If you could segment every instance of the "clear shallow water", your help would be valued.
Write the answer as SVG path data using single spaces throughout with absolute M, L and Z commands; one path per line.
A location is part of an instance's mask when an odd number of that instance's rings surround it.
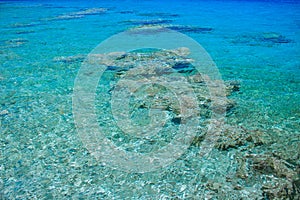
M 277 182 L 269 176 L 275 176 L 280 182 L 289 181 L 286 185 L 295 183 L 297 178 L 289 178 L 289 174 L 299 174 L 299 119 L 300 115 L 299 104 L 300 73 L 299 30 L 300 24 L 299 3 L 291 1 L 277 2 L 263 1 L 197 1 L 159 2 L 155 1 L 93 2 L 88 3 L 78 2 L 1 2 L 0 9 L 1 36 L 0 41 L 0 93 L 0 124 L 1 140 L 0 169 L 1 176 L 0 183 L 2 198 L 74 198 L 139 199 L 188 198 L 192 199 L 217 198 L 272 198 L 273 191 L 268 192 L 267 184 Z M 195 144 L 178 160 L 171 165 L 161 170 L 144 174 L 133 174 L 111 169 L 96 161 L 84 147 L 76 132 L 72 111 L 72 97 L 75 78 L 81 65 L 82 57 L 92 51 L 99 43 L 112 35 L 136 26 L 151 23 L 160 24 L 185 25 L 194 28 L 190 31 L 181 29 L 183 33 L 193 38 L 203 46 L 215 61 L 224 80 L 239 80 L 241 89 L 228 97 L 236 102 L 236 106 L 227 115 L 226 121 L 233 133 L 241 127 L 262 132 L 267 141 L 261 145 L 246 143 L 224 150 L 215 147 L 209 158 L 202 158 L 196 153 L 200 150 Z M 262 157 L 266 155 L 281 162 L 288 162 L 282 176 L 276 169 L 264 170 L 255 168 L 258 161 L 245 154 L 255 154 Z M 107 12 L 90 15 L 79 15 L 67 20 L 60 18 L 89 8 L 107 8 Z M 245 160 L 245 167 L 248 172 L 247 178 L 237 175 L 241 160 Z M 78 56 L 72 59 L 61 61 L 61 57 Z M 194 27 L 211 28 L 207 32 Z M 290 196 L 298 195 L 292 191 Z

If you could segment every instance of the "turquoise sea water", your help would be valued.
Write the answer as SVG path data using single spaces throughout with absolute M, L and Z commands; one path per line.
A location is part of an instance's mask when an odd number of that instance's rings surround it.
M 300 136 L 300 4 L 296 1 L 182 1 L 131 1 L 63 1 L 59 2 L 33 1 L 8 1 L 0 2 L 0 193 L 0 199 L 207 199 L 299 199 Z M 167 26 L 192 38 L 204 47 L 217 66 L 224 82 L 239 82 L 239 89 L 231 94 L 228 99 L 234 102 L 234 107 L 227 112 L 225 122 L 224 140 L 214 147 L 209 157 L 199 157 L 199 145 L 192 144 L 182 156 L 170 165 L 159 170 L 147 173 L 128 173 L 121 170 L 111 168 L 96 160 L 88 151 L 78 136 L 72 112 L 72 98 L 75 79 L 85 57 L 101 42 L 113 35 L 140 26 Z M 111 106 L 98 95 L 98 114 L 104 116 Z M 111 127 L 105 128 L 108 137 L 114 137 Z M 142 111 L 132 117 L 142 120 L 144 115 Z M 115 142 L 122 146 L 123 141 L 115 138 Z M 99 116 L 100 125 L 106 121 Z M 104 90 L 108 95 L 109 82 Z M 108 73 L 106 77 L 114 76 Z

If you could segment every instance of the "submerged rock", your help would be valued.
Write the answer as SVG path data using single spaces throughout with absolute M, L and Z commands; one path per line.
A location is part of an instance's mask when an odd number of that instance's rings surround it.
M 123 14 L 132 14 L 136 13 L 136 11 L 128 10 L 124 10 L 126 11 L 121 11 L 118 13 Z
M 295 181 L 289 181 L 285 179 L 280 178 L 278 179 L 272 177 L 270 178 L 269 176 L 269 180 L 263 185 L 261 189 L 263 192 L 263 196 L 264 196 L 268 199 L 273 199 L 277 200 L 286 199 L 300 199 L 300 190 L 299 179 Z
M 240 91 L 240 82 L 235 80 L 231 80 L 233 81 L 227 81 L 225 82 L 226 86 L 226 95 L 229 96 L 233 93 L 236 92 Z
M 247 146 L 252 148 L 253 147 L 268 144 L 270 143 L 270 139 L 269 135 L 258 130 L 249 130 L 245 128 L 242 126 L 232 126 L 226 125 L 223 129 L 217 142 L 215 145 L 215 147 L 221 150 L 227 150 L 231 148 L 238 148 L 242 146 Z
M 17 43 L 24 43 L 28 42 L 28 40 L 23 38 L 15 38 L 17 39 L 12 39 L 7 41 L 6 43 L 12 44 Z
M 239 44 L 245 44 L 251 46 L 270 46 L 278 44 L 289 43 L 293 42 L 291 41 L 293 40 L 289 39 L 282 35 L 278 33 L 272 32 L 268 33 L 254 34 L 245 35 L 241 35 L 236 37 L 232 40 L 232 43 Z
M 225 93 L 224 87 L 224 94 L 217 97 L 212 97 L 203 75 L 198 72 L 193 61 L 189 56 L 190 50 L 184 46 L 180 48 L 167 50 L 155 49 L 140 49 L 129 52 L 112 52 L 104 54 L 90 54 L 87 58 L 85 65 L 90 64 L 97 68 L 105 69 L 100 81 L 106 83 L 105 95 L 110 96 L 128 90 L 127 94 L 133 93 L 134 99 L 130 109 L 134 119 L 143 125 L 149 123 L 147 118 L 143 119 L 139 113 L 145 113 L 151 109 L 155 113 L 163 113 L 166 117 L 168 128 L 176 128 L 175 133 L 178 127 L 183 127 L 187 125 L 190 116 L 194 117 L 194 113 L 198 112 L 196 117 L 204 121 L 209 120 L 214 112 L 218 112 L 222 115 L 226 112 L 226 108 L 231 108 L 235 105 L 233 101 L 227 99 Z M 122 95 L 117 97 L 113 107 L 120 109 L 124 107 L 122 99 L 124 98 Z M 192 146 L 201 146 L 202 139 L 197 133 L 198 139 L 196 136 L 192 142 Z M 183 102 L 178 102 L 178 95 L 184 96 Z M 211 81 L 210 84 L 217 86 L 220 81 Z M 186 111 L 182 111 L 183 104 Z M 171 85 L 173 90 L 167 88 Z M 121 86 L 126 85 L 126 90 Z M 91 72 L 85 75 L 90 76 Z M 175 96 L 174 91 L 178 92 Z M 173 130 L 168 133 L 174 133 Z
M 207 33 L 212 31 L 214 29 L 205 27 L 192 26 L 176 25 L 170 25 L 165 28 L 169 28 L 169 29 L 185 33 Z
M 168 13 L 158 12 L 154 12 L 152 13 L 141 13 L 137 14 L 140 16 L 153 17 L 167 18 L 172 17 L 178 17 L 181 15 L 177 14 Z
M 9 114 L 9 111 L 7 110 L 2 110 L 0 113 L 0 117 L 1 115 L 5 115 Z
M 62 15 L 58 16 L 55 16 L 57 17 L 47 19 L 48 21 L 53 20 L 68 20 L 82 18 L 85 16 L 83 15 Z
M 17 38 L 13 39 L 5 41 L 5 42 L 8 46 L 6 47 L 11 48 L 19 47 L 29 42 L 29 40 L 22 38 Z
M 87 9 L 82 11 L 75 12 L 68 15 L 92 15 L 101 14 L 107 11 L 109 9 L 105 8 L 89 8 L 91 9 Z
M 251 160 L 251 166 L 254 172 L 259 176 L 263 176 L 266 181 L 263 182 L 261 189 L 263 192 L 264 196 L 270 199 L 299 199 L 300 197 L 299 172 L 297 172 L 297 166 L 291 164 L 282 159 L 275 157 L 271 154 L 264 153 L 266 154 L 250 154 L 246 156 Z
M 266 174 L 272 174 L 280 178 L 286 178 L 290 180 L 293 180 L 297 178 L 297 173 L 291 168 L 296 168 L 293 165 L 281 159 L 279 159 L 271 155 L 266 154 L 260 155 L 251 154 L 247 156 L 250 157 L 252 161 L 252 166 L 255 171 L 259 173 Z
M 195 68 L 191 63 L 187 62 L 177 62 L 179 63 L 175 63 L 172 67 L 174 69 L 178 72 L 181 73 L 190 73 L 196 70 L 195 69 Z
M 143 26 L 152 25 L 156 25 L 170 23 L 174 20 L 164 19 L 154 19 L 152 20 L 132 20 L 122 21 L 122 23 L 133 25 Z
M 263 33 L 261 39 L 263 41 L 275 43 L 290 43 L 291 41 L 292 40 L 288 39 L 282 35 L 281 35 L 277 33 L 272 32 L 268 33 Z
M 32 22 L 30 23 L 15 23 L 10 25 L 10 27 L 15 28 L 23 28 L 34 27 L 42 24 L 38 22 Z
M 213 28 L 205 27 L 193 26 L 183 25 L 164 24 L 168 22 L 160 21 L 162 23 L 158 23 L 140 24 L 134 24 L 137 25 L 141 25 L 139 26 L 131 29 L 129 30 L 136 31 L 141 34 L 144 33 L 142 32 L 149 33 L 149 30 L 158 31 L 162 31 L 162 29 L 168 29 L 184 33 L 198 33 L 196 34 L 205 33 L 209 33 L 213 31 Z M 144 30 L 146 29 L 147 31 Z
M 89 8 L 91 9 L 86 9 L 81 11 L 68 13 L 67 14 L 59 15 L 55 17 L 43 19 L 44 20 L 48 21 L 57 20 L 68 20 L 82 18 L 88 15 L 97 15 L 105 13 L 108 9 L 106 8 Z
M 220 146 L 222 150 L 228 150 L 227 146 L 233 148 L 240 147 L 241 151 L 235 151 L 236 156 L 235 157 L 237 164 L 235 177 L 228 176 L 229 182 L 237 182 L 241 179 L 256 186 L 256 188 L 260 190 L 263 197 L 267 199 L 299 199 L 300 195 L 300 178 L 299 180 L 300 165 L 296 162 L 299 160 L 298 153 L 299 148 L 295 147 L 294 151 L 290 152 L 285 149 L 281 149 L 282 147 L 277 146 L 276 155 L 273 151 L 273 147 L 271 148 L 273 141 L 267 134 L 257 130 L 251 131 L 243 128 L 243 132 L 237 128 L 235 132 L 230 127 L 232 136 L 227 134 L 225 139 L 226 143 Z M 278 153 L 283 151 L 285 152 L 285 156 Z M 224 138 L 225 134 L 219 138 Z M 278 140 L 274 144 L 280 143 Z M 254 152 L 260 152 L 258 153 L 252 153 Z
M 235 127 L 227 126 L 222 132 L 216 144 L 215 145 L 218 149 L 223 150 L 227 150 L 230 148 L 237 148 L 246 144 L 246 143 L 251 141 L 251 137 L 243 128 L 239 127 Z
M 80 54 L 79 55 L 69 56 L 64 56 L 54 57 L 53 60 L 54 62 L 58 62 L 69 63 L 82 62 L 86 57 L 86 55 Z
M 35 31 L 33 30 L 24 30 L 22 31 L 17 31 L 16 34 L 24 34 L 35 33 Z

